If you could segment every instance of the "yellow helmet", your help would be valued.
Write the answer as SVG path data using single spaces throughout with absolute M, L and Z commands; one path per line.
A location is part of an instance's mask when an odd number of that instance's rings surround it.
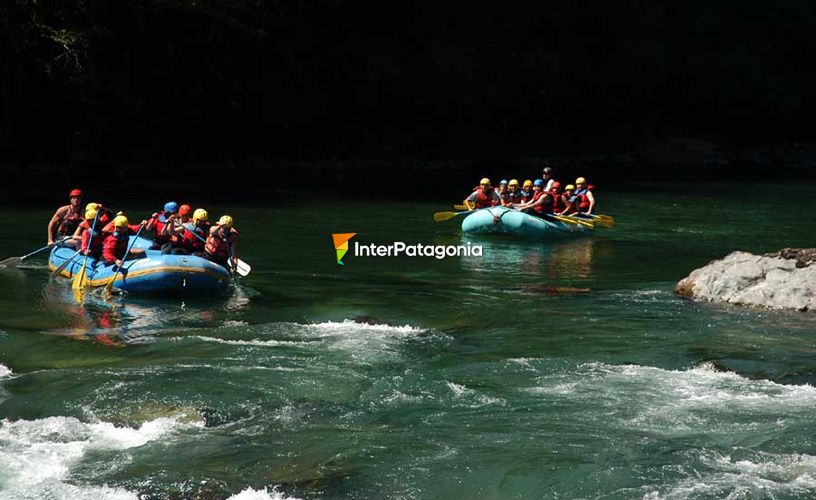
M 482 178 L 480 182 L 480 185 L 490 185 L 491 183 L 490 179 L 485 177 L 486 178 Z
M 231 216 L 227 215 L 222 215 L 218 221 L 218 225 L 222 225 L 232 229 L 233 225 L 233 220 Z
M 583 177 L 578 177 L 575 182 L 576 185 L 581 184 L 586 184 L 586 179 Z
M 86 209 L 85 214 L 85 219 L 88 220 L 92 220 L 96 218 L 97 214 L 97 209 L 93 207 L 90 206 L 93 204 L 89 204 L 90 205 Z
M 523 187 L 528 187 L 533 185 L 533 183 L 532 181 L 528 179 L 529 180 L 525 180 L 523 184 Z
M 208 213 L 205 209 L 199 208 L 194 211 L 193 218 L 194 223 L 195 222 L 202 221 L 207 221 L 208 219 Z
M 99 203 L 91 202 L 87 204 L 85 208 L 86 212 L 89 210 L 93 209 L 94 210 L 98 210 L 101 206 Z
M 511 179 L 508 185 L 511 186 L 517 186 L 519 183 L 517 179 Z
M 570 184 L 565 187 L 565 191 L 573 191 L 575 190 L 575 186 L 571 184 Z
M 113 221 L 114 227 L 119 228 L 125 227 L 127 226 L 129 222 L 126 216 L 122 215 L 119 215 L 115 217 Z

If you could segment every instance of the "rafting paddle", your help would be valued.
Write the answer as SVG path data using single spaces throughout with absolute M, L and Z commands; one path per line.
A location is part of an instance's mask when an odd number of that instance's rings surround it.
M 87 280 L 86 273 L 86 266 L 88 258 L 88 255 L 86 255 L 79 273 L 75 277 L 72 283 L 72 289 L 78 290 L 82 290 L 86 285 Z M 95 226 L 98 219 L 99 214 L 98 212 L 94 215 L 94 219 L 91 228 L 91 235 L 93 235 L 95 230 Z
M 449 220 L 454 218 L 460 215 L 465 214 L 472 212 L 471 209 L 467 211 L 457 212 L 450 212 L 448 211 L 444 212 L 440 212 L 434 213 L 433 217 L 436 222 L 440 222 Z
M 122 259 L 122 265 L 117 268 L 110 280 L 105 286 L 103 293 L 106 294 L 110 294 L 113 287 L 113 283 L 121 270 L 124 266 L 124 264 L 130 252 L 137 240 L 145 225 L 143 222 L 139 227 L 139 229 L 136 233 L 135 236 L 128 247 Z
M 64 262 L 52 272 L 51 277 L 55 277 L 61 273 L 76 257 L 82 250 L 78 250 L 69 258 L 64 260 Z
M 558 220 L 566 223 L 570 223 L 576 225 L 580 225 L 585 227 L 594 228 L 594 223 L 590 221 L 578 219 L 566 216 L 554 215 L 552 216 Z
M 612 228 L 615 224 L 615 219 L 612 217 L 607 215 L 591 214 L 587 214 L 583 213 L 579 215 L 586 217 L 590 217 L 595 223 L 603 227 Z
M 236 258 L 237 263 L 236 272 L 242 277 L 247 276 L 251 271 L 251 266 L 247 263 L 239 258 Z M 197 237 L 197 238 L 203 242 L 207 240 L 199 235 L 194 231 L 187 229 L 190 233 Z
M 41 252 L 51 248 L 57 244 L 65 241 L 71 237 L 67 236 L 61 239 L 57 242 L 47 245 L 41 248 L 20 257 L 11 257 L 0 261 L 0 267 L 12 267 L 16 266 L 25 260 Z

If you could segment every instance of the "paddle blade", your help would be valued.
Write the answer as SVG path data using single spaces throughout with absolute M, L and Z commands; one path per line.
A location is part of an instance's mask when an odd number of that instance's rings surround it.
M 248 275 L 251 271 L 251 266 L 247 263 L 241 259 L 237 259 L 237 272 L 240 276 L 244 277 Z
M 435 222 L 440 222 L 450 220 L 458 215 L 463 212 L 438 212 L 433 215 Z
M 75 277 L 72 283 L 72 289 L 76 290 L 80 290 L 84 288 L 87 284 L 87 277 L 85 271 L 85 266 L 83 266 Z
M 0 261 L 0 267 L 15 267 L 21 263 L 22 259 L 21 257 L 11 257 Z
M 456 210 L 462 211 L 463 210 L 468 210 L 468 206 L 464 205 L 457 204 L 452 207 Z

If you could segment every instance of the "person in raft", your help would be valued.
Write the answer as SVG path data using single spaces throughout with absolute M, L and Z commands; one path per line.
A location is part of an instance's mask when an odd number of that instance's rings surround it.
M 503 205 L 509 207 L 525 202 L 522 191 L 519 187 L 519 183 L 517 179 L 511 179 L 508 184 L 508 200 L 505 204 L 503 199 Z
M 150 249 L 159 249 L 170 240 L 164 236 L 164 227 L 167 220 L 177 214 L 179 206 L 175 201 L 170 201 L 164 204 L 163 211 L 153 213 L 147 221 L 144 231 L 146 237 L 151 238 L 154 242 Z
M 97 208 L 98 204 L 91 203 L 86 207 L 85 220 L 81 222 L 76 231 L 73 238 L 78 242 L 78 248 L 82 255 L 86 255 L 98 260 L 102 253 L 104 235 L 102 229 L 104 227 L 100 220 L 101 216 Z
M 576 213 L 575 205 L 574 201 L 575 201 L 574 195 L 575 187 L 573 184 L 568 184 L 565 188 L 563 193 L 559 196 L 560 200 L 556 206 L 564 208 L 559 211 L 556 209 L 555 213 L 559 215 L 568 215 Z
M 545 192 L 550 192 L 552 189 L 552 185 L 554 181 L 554 172 L 552 168 L 548 166 L 543 168 L 542 173 L 542 179 L 544 183 L 543 190 Z
M 524 181 L 521 192 L 522 198 L 522 202 L 526 202 L 530 200 L 532 196 L 533 192 L 533 181 L 528 179 Z
M 125 215 L 117 215 L 112 222 L 113 226 L 113 232 L 107 235 L 103 240 L 102 259 L 105 265 L 114 265 L 121 267 L 129 245 L 129 236 L 138 232 L 140 225 L 129 225 L 129 221 Z M 143 249 L 132 249 L 128 255 L 128 259 L 136 259 L 144 257 L 145 253 Z
M 181 239 L 182 248 L 195 255 L 199 255 L 204 252 L 205 242 L 210 232 L 211 226 L 208 220 L 208 213 L 204 208 L 199 208 L 194 211 L 192 221 L 183 224 L 184 230 Z
M 508 187 L 508 180 L 504 179 L 500 181 L 500 184 L 497 193 L 499 197 L 501 206 L 505 206 L 509 203 L 511 203 L 510 198 Z
M 67 236 L 72 236 L 83 219 L 83 213 L 81 212 L 82 192 L 80 189 L 72 189 L 69 194 L 69 204 L 58 208 L 49 222 L 47 228 L 47 237 L 48 245 L 53 245 L 57 239 Z
M 517 209 L 534 216 L 544 218 L 552 212 L 553 198 L 551 194 L 543 190 L 544 182 L 542 179 L 538 179 L 534 182 L 533 193 L 530 201 L 521 204 L 516 207 Z
M 186 204 L 182 204 L 178 209 L 178 214 L 172 214 L 166 218 L 161 234 L 161 239 L 167 242 L 161 246 L 162 254 L 186 254 L 181 243 L 181 237 L 184 231 L 183 225 L 191 220 L 192 213 L 192 209 L 190 205 Z
M 582 214 L 591 215 L 595 205 L 595 199 L 590 186 L 588 186 L 584 177 L 578 177 L 575 182 L 576 190 L 574 194 L 575 200 L 575 206 L 580 215 Z
M 179 217 L 168 223 L 164 228 L 169 228 L 170 238 L 170 242 L 162 247 L 162 254 L 189 255 L 198 252 L 203 252 L 204 248 L 204 242 L 209 234 L 210 225 L 208 221 L 208 214 L 206 210 L 200 208 L 195 210 L 191 220 L 187 210 L 184 208 L 189 205 L 182 205 L 179 209 Z
M 211 227 L 204 248 L 204 257 L 214 262 L 223 266 L 234 273 L 237 268 L 237 253 L 236 240 L 239 233 L 233 227 L 233 220 L 231 216 L 227 215 L 223 215 L 215 226 Z
M 501 203 L 501 199 L 492 186 L 489 178 L 482 178 L 478 187 L 474 188 L 474 190 L 464 201 L 464 203 L 469 210 L 480 209 L 500 205 Z

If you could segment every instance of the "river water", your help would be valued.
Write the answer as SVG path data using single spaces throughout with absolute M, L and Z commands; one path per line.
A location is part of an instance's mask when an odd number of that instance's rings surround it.
M 463 238 L 456 221 L 434 224 L 432 212 L 451 209 L 446 203 L 325 202 L 263 207 L 212 207 L 211 213 L 231 212 L 241 233 L 241 256 L 255 268 L 227 299 L 201 300 L 87 297 L 78 304 L 65 280 L 49 280 L 44 258 L 0 274 L 0 498 L 508 498 L 628 498 L 813 497 L 816 493 L 816 315 L 690 303 L 673 296 L 673 284 L 693 269 L 736 248 L 762 253 L 788 246 L 814 246 L 816 203 L 809 185 L 720 185 L 690 192 L 688 186 L 663 185 L 636 192 L 599 192 L 601 212 L 615 215 L 619 224 L 592 237 L 535 244 L 506 238 Z M 330 233 L 358 232 L 353 243 L 482 244 L 482 257 L 438 259 L 344 257 L 345 266 L 337 266 Z M 3 255 L 20 255 L 40 245 L 49 210 L 1 208 Z

